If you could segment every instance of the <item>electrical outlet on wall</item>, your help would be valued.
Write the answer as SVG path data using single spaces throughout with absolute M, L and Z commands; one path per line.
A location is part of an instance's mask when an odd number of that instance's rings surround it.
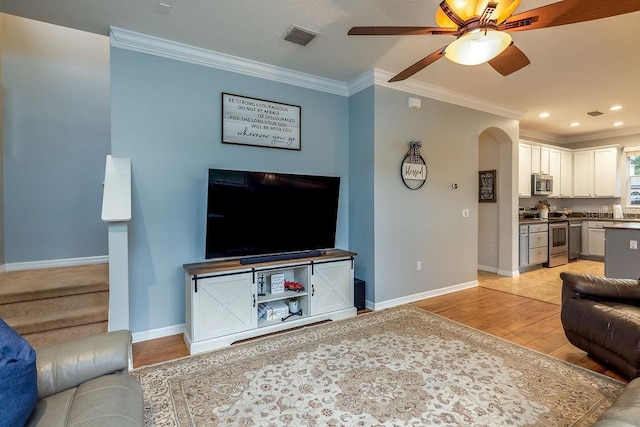
M 637 244 L 637 240 L 630 240 L 630 249 L 638 250 L 636 249 L 638 249 Z

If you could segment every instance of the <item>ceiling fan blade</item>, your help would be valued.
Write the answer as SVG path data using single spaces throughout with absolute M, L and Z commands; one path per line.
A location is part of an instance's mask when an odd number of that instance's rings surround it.
M 613 1 L 593 0 L 566 0 L 514 15 L 507 19 L 503 24 L 499 25 L 498 29 L 511 32 L 522 31 L 557 26 L 576 23 L 599 19 L 635 12 L 640 11 L 640 1 L 636 0 L 617 0 Z
M 349 30 L 348 35 L 425 35 L 456 34 L 458 30 L 453 28 L 431 27 L 415 27 L 393 26 L 364 26 L 362 27 L 353 27 Z
M 433 63 L 444 56 L 445 47 L 436 51 L 412 65 L 395 76 L 388 81 L 390 82 L 395 82 L 404 80 L 425 68 L 429 65 Z
M 530 61 L 522 51 L 512 43 L 509 47 L 496 57 L 489 61 L 488 61 L 491 66 L 502 75 L 506 76 L 530 64 Z

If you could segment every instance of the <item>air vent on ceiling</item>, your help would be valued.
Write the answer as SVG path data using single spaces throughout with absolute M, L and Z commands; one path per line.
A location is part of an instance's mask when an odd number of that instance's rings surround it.
M 297 26 L 291 26 L 287 31 L 284 36 L 284 40 L 303 46 L 305 46 L 313 40 L 319 34 L 307 29 Z
M 587 114 L 593 117 L 599 116 L 604 114 L 603 113 L 599 111 L 590 111 L 592 112 L 587 112 Z

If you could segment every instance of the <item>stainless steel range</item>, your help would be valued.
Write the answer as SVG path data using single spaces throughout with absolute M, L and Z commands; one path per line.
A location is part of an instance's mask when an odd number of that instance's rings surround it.
M 546 267 L 552 267 L 567 264 L 569 259 L 569 222 L 566 220 L 550 220 L 549 225 L 549 257 Z

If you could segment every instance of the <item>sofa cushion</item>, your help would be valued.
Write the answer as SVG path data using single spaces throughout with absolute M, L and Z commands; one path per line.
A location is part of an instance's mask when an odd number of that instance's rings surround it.
M 109 427 L 113 426 L 126 427 L 143 427 L 144 423 L 142 392 L 140 384 L 131 376 L 125 373 L 117 373 L 109 375 L 105 375 L 81 384 L 76 391 L 67 419 L 67 425 L 73 427 Z
M 593 427 L 636 427 L 640 425 L 640 378 L 636 378 L 627 385 L 624 391 L 616 400 L 611 407 L 602 413 Z
M 24 425 L 37 403 L 36 353 L 29 343 L 10 327 L 4 320 L 0 319 L 0 402 L 2 402 L 2 409 L 0 413 L 0 426 L 6 426 Z

